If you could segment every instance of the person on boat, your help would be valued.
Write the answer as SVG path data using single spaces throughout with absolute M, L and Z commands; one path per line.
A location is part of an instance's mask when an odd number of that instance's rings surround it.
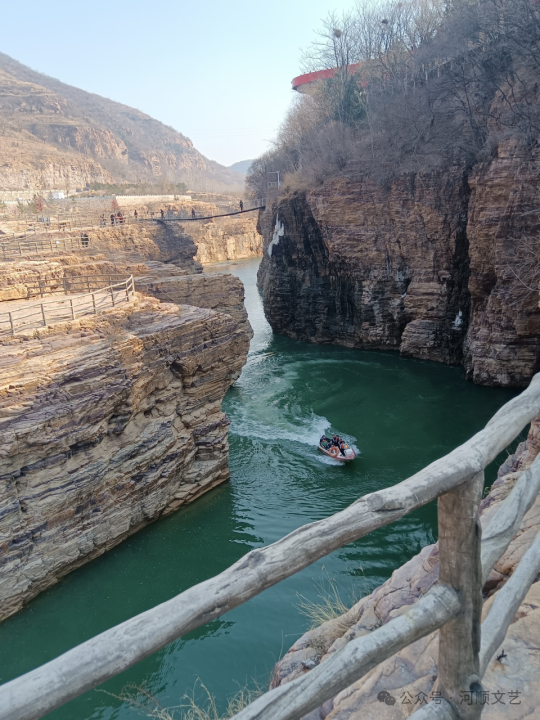
M 322 448 L 326 450 L 328 450 L 330 446 L 330 442 L 331 442 L 329 438 L 328 439 L 324 433 L 321 438 L 319 443 Z

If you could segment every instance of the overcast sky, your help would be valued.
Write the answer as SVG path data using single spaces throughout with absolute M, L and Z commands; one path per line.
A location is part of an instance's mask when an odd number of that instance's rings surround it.
M 0 50 L 34 69 L 76 86 L 137 108 L 187 135 L 204 155 L 226 165 L 260 155 L 273 137 L 292 99 L 291 79 L 300 73 L 300 53 L 311 41 L 322 17 L 330 10 L 341 10 L 351 6 L 354 0 L 269 0 L 265 2 L 202 0 L 90 0 L 85 2 L 27 0 L 23 3 L 1 3 L 0 20 L 3 29 Z

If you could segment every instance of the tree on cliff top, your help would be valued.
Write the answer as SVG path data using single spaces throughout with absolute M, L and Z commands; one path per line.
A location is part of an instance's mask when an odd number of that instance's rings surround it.
M 336 68 L 335 76 L 317 84 L 311 94 L 297 97 L 281 128 L 272 151 L 254 163 L 246 181 L 253 195 L 266 196 L 265 170 L 279 170 L 291 188 L 316 184 L 338 170 L 368 175 L 383 183 L 400 173 L 437 168 L 457 162 L 468 164 L 490 156 L 500 137 L 511 135 L 530 148 L 540 135 L 540 104 L 536 87 L 540 56 L 540 4 L 524 0 L 410 0 L 403 2 L 392 0 L 374 5 L 357 4 L 354 10 L 341 16 L 330 14 L 323 22 L 316 41 L 304 52 L 304 71 Z

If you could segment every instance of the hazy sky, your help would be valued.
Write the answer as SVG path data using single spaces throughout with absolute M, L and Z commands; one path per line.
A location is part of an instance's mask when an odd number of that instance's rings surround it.
M 310 43 L 322 17 L 330 10 L 341 10 L 351 6 L 354 0 L 268 0 L 263 2 L 202 0 L 88 0 L 84 2 L 27 0 L 23 3 L 1 3 L 0 20 L 3 29 L 0 50 L 34 69 L 81 88 L 136 107 L 187 135 L 204 155 L 226 165 L 261 154 L 268 146 L 293 97 L 290 82 L 299 73 L 300 51 Z

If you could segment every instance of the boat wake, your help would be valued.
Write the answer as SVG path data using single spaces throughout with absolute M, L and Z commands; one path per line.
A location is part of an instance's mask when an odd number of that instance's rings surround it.
M 296 442 L 307 445 L 317 445 L 321 436 L 331 425 L 326 418 L 313 414 L 309 417 L 299 418 L 295 422 L 285 419 L 275 424 L 267 424 L 248 417 L 239 418 L 231 417 L 231 432 L 239 436 L 256 438 L 269 441 L 285 441 Z
M 325 465 L 328 465 L 336 467 L 343 467 L 346 463 L 329 457 L 318 453 L 316 457 L 319 462 Z

